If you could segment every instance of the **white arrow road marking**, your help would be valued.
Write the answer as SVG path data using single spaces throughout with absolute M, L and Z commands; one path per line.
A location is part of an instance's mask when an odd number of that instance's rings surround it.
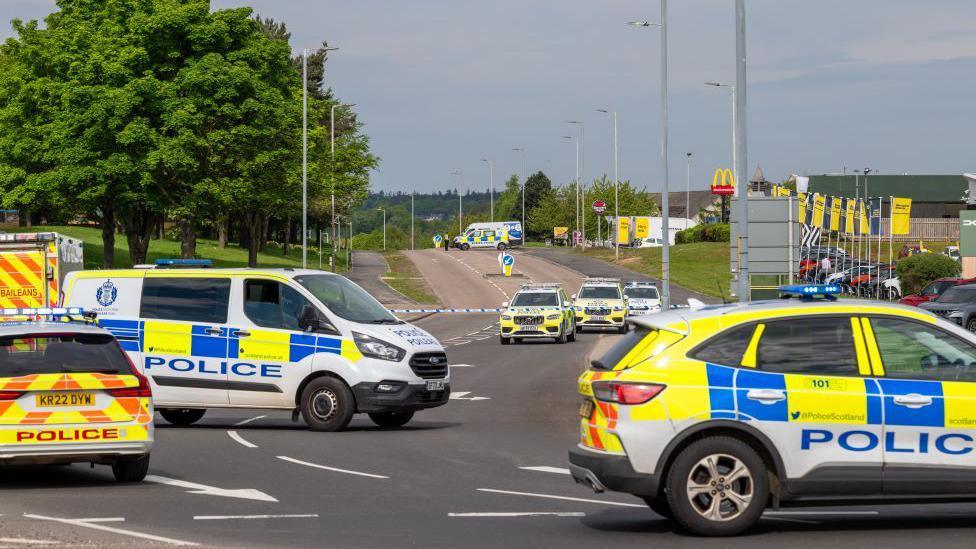
M 452 364 L 448 366 L 451 368 L 473 368 L 477 366 L 470 364 L 469 364 Z
M 450 400 L 468 400 L 472 401 L 489 400 L 491 397 L 484 397 L 474 396 L 470 397 L 466 396 L 472 393 L 469 391 L 457 391 L 451 393 L 449 397 Z
M 258 446 L 248 441 L 243 438 L 235 431 L 231 430 L 232 431 L 227 431 L 228 436 L 240 444 L 246 447 L 251 448 L 258 448 Z
M 478 488 L 477 491 L 511 495 L 517 495 L 544 498 L 560 500 L 582 502 L 627 507 L 645 508 L 647 505 L 634 504 L 610 501 L 570 497 L 554 495 L 522 492 L 482 488 Z
M 268 416 L 265 415 L 261 415 L 259 416 L 243 420 L 234 424 L 234 426 L 242 426 L 247 424 L 264 418 Z
M 388 479 L 391 477 L 349 470 L 330 467 L 303 461 L 286 456 L 277 456 L 278 459 L 310 467 L 342 473 L 380 479 Z
M 537 517 L 544 516 L 567 517 L 582 517 L 586 514 L 582 512 L 484 512 L 482 513 L 448 513 L 448 517 Z
M 570 475 L 570 470 L 565 468 L 561 468 L 548 466 L 532 466 L 530 467 L 519 467 L 519 469 L 530 471 L 543 472 Z
M 227 497 L 269 502 L 278 502 L 277 499 L 265 493 L 255 489 L 226 489 L 214 487 L 192 482 L 168 478 L 155 475 L 147 475 L 144 481 L 155 483 L 170 485 L 187 489 L 188 493 Z
M 57 522 L 74 526 L 88 528 L 122 535 L 155 541 L 172 545 L 185 546 L 194 546 L 198 545 L 197 543 L 170 538 L 107 526 L 91 521 L 91 519 L 68 519 L 29 514 L 25 514 L 24 517 L 39 520 Z
M 194 520 L 247 520 L 268 519 L 291 518 L 316 518 L 320 516 L 317 514 L 282 514 L 278 515 L 202 515 L 193 517 Z

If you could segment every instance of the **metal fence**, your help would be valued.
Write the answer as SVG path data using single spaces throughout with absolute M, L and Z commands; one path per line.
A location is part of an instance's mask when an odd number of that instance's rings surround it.
M 923 241 L 952 243 L 959 240 L 960 227 L 958 218 L 911 218 L 910 231 L 908 235 L 895 235 L 890 239 L 896 242 L 914 242 Z M 882 219 L 881 228 L 882 240 L 889 241 L 890 219 Z M 878 240 L 878 235 L 853 237 L 845 235 L 843 239 L 849 240 L 854 239 Z M 826 240 L 826 230 L 821 238 Z

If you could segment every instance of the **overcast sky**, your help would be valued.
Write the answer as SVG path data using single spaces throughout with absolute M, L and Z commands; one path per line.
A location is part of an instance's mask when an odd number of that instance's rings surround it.
M 250 5 L 258 14 L 288 23 L 294 49 L 314 47 L 324 39 L 338 47 L 327 67 L 327 82 L 342 100 L 354 102 L 382 164 L 371 180 L 374 191 L 453 189 L 452 169 L 463 169 L 465 187 L 487 189 L 489 172 L 480 158 L 494 159 L 496 186 L 520 167 L 516 147 L 525 147 L 527 171 L 544 170 L 556 183 L 570 182 L 576 169 L 573 143 L 561 137 L 575 132 L 566 119 L 585 121 L 585 178 L 610 171 L 609 119 L 597 107 L 619 111 L 620 177 L 660 190 L 659 30 L 626 26 L 628 20 L 660 18 L 657 0 L 211 0 L 214 8 Z M 779 180 L 792 173 L 813 174 L 870 167 L 882 173 L 959 173 L 976 170 L 973 141 L 976 124 L 976 35 L 972 32 L 976 3 L 970 0 L 748 0 L 748 173 L 760 163 L 768 179 Z M 734 81 L 734 24 L 732 0 L 672 0 L 669 4 L 671 190 L 685 189 L 685 152 L 693 151 L 692 188 L 706 188 L 716 167 L 731 167 L 731 117 L 728 90 L 705 87 L 703 81 Z M 1 18 L 40 18 L 54 9 L 54 0 L 2 0 Z

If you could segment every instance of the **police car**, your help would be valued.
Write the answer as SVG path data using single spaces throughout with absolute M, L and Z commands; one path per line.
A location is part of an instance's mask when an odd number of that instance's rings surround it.
M 581 332 L 584 328 L 592 327 L 597 328 L 615 328 L 621 333 L 626 333 L 627 327 L 625 320 L 627 313 L 627 308 L 620 280 L 615 278 L 587 278 L 583 282 L 577 294 L 573 295 L 577 331 Z
M 627 313 L 628 317 L 647 315 L 661 310 L 661 301 L 658 289 L 653 282 L 628 282 L 624 288 L 624 296 L 626 301 Z
M 559 284 L 526 284 L 521 286 L 510 302 L 502 303 L 503 309 L 500 319 L 500 344 L 506 345 L 513 341 L 518 344 L 525 338 L 553 338 L 557 344 L 576 341 L 575 320 L 572 306 L 564 291 Z
M 398 319 L 357 285 L 340 275 L 314 270 L 268 269 L 159 268 L 74 272 L 67 276 L 65 304 L 97 311 L 100 324 L 117 336 L 126 352 L 150 380 L 162 418 L 176 425 L 188 425 L 201 419 L 207 409 L 224 408 L 292 410 L 295 418 L 300 414 L 312 430 L 331 431 L 344 429 L 355 413 L 366 413 L 377 426 L 398 427 L 408 423 L 416 411 L 447 404 L 450 390 L 447 357 L 441 344 L 425 331 Z M 177 267 L 181 263 L 169 261 L 167 266 Z
M 132 365 L 111 333 L 93 325 L 80 309 L 44 308 L 40 309 L 0 309 L 0 464 L 49 464 L 85 462 L 111 465 L 115 478 L 122 482 L 138 482 L 146 476 L 154 438 L 151 393 L 148 381 Z
M 874 301 L 811 299 L 840 292 L 839 285 L 782 288 L 786 295 L 804 296 L 807 301 L 783 300 L 670 311 L 633 320 L 637 327 L 578 378 L 582 397 L 579 445 L 569 453 L 572 478 L 595 489 L 626 492 L 643 498 L 651 508 L 698 535 L 735 535 L 753 526 L 768 507 L 859 502 L 884 503 L 911 500 L 976 500 L 976 334 L 916 308 Z

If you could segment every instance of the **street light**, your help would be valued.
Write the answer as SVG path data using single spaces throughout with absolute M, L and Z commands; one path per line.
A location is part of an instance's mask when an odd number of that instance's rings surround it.
M 619 197 L 618 188 L 619 184 L 618 169 L 618 143 L 617 120 L 617 114 L 616 110 L 610 111 L 606 109 L 597 109 L 597 112 L 610 114 L 612 123 L 611 132 L 611 144 L 613 163 L 614 185 L 614 204 L 615 208 L 614 215 L 615 219 L 619 225 Z M 615 252 L 615 260 L 619 262 L 619 227 L 613 237 Z
M 458 235 L 460 236 L 463 230 L 462 227 L 462 219 L 463 215 L 462 204 L 462 199 L 463 175 L 463 171 L 458 169 L 459 170 L 454 170 L 450 173 L 458 178 L 457 187 L 459 205 L 458 218 L 459 228 Z
M 653 23 L 645 20 L 628 22 L 631 26 L 646 27 L 660 27 L 661 53 L 660 69 L 661 69 L 661 148 L 662 192 L 662 284 L 661 301 L 662 309 L 666 311 L 670 309 L 670 265 L 669 190 L 668 148 L 668 74 L 667 51 L 667 0 L 661 0 L 661 23 Z
M 512 151 L 521 152 L 521 162 L 520 177 L 522 180 L 522 195 L 521 199 L 522 204 L 521 208 L 522 212 L 521 220 L 522 224 L 522 246 L 524 247 L 526 243 L 526 232 L 525 209 L 525 194 L 527 181 L 525 178 L 525 148 L 513 148 Z
M 343 107 L 350 108 L 355 106 L 355 104 L 333 104 L 330 108 L 330 144 L 332 169 L 330 170 L 331 180 L 330 190 L 331 200 L 331 226 L 333 244 L 330 251 L 330 260 L 334 266 L 336 230 L 335 193 L 335 118 L 334 114 L 337 107 Z
M 386 239 L 386 212 L 385 208 L 376 208 L 383 213 L 383 248 L 385 252 L 387 248 Z
M 692 152 L 686 152 L 687 162 L 687 166 L 686 189 L 686 202 L 685 219 L 693 219 L 690 215 L 690 190 L 691 168 L 691 164 Z M 687 222 L 686 227 L 687 229 Z
M 577 212 L 580 233 L 582 242 L 581 246 L 585 249 L 585 207 L 585 185 L 581 180 L 583 176 L 584 148 L 583 150 L 584 132 L 584 122 L 575 120 L 570 120 L 566 123 L 577 125 L 577 191 L 578 195 Z
M 576 209 L 575 218 L 575 225 L 573 241 L 573 245 L 575 246 L 575 233 L 580 231 L 580 216 L 579 212 L 580 208 L 579 199 L 579 144 L 574 142 L 576 157 L 576 175 L 574 181 L 575 187 L 574 191 L 575 195 L 575 205 Z M 561 136 L 565 139 L 570 140 L 574 140 L 578 137 L 570 136 Z
M 303 113 L 302 140 L 302 267 L 307 269 L 307 238 L 308 234 L 307 223 L 308 202 L 307 183 L 307 99 L 307 65 L 308 49 L 304 48 L 302 52 Z M 340 49 L 337 47 L 326 47 L 323 51 L 334 51 Z
M 493 224 L 494 220 L 494 196 L 493 173 L 493 160 L 482 158 L 481 161 L 487 163 L 489 167 L 490 196 L 490 220 Z
M 735 155 L 737 139 L 736 132 L 736 90 L 734 85 L 715 82 L 705 82 L 705 85 L 709 86 L 729 89 L 731 93 L 732 117 L 732 148 L 733 172 L 736 178 L 739 176 L 737 168 L 736 159 Z M 739 196 L 740 181 L 735 181 L 735 196 Z

